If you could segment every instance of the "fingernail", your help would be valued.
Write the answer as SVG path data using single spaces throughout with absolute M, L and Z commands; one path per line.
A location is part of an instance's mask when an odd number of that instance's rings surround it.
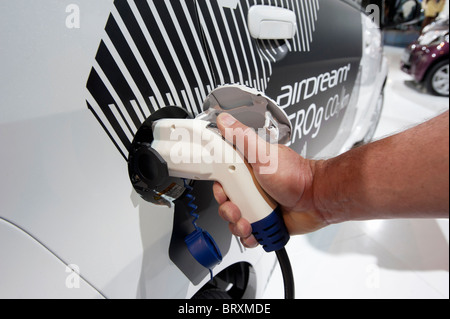
M 218 120 L 219 121 L 220 121 L 223 126 L 228 127 L 229 127 L 236 123 L 237 120 L 234 117 L 227 113 L 223 113 L 219 115 Z
M 242 244 L 247 248 L 255 248 L 260 245 L 259 244 L 255 238 L 253 237 L 255 236 L 250 236 L 249 238 L 241 239 Z

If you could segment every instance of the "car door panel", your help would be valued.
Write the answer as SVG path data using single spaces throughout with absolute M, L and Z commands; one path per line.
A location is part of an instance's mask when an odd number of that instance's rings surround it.
M 215 86 L 230 83 L 239 83 L 259 89 L 277 101 L 290 117 L 293 128 L 293 134 L 290 146 L 303 155 L 312 157 L 320 153 L 326 146 L 334 141 L 349 105 L 359 70 L 362 51 L 361 13 L 342 1 L 312 0 L 272 1 L 269 5 L 288 9 L 297 15 L 297 31 L 295 37 L 289 40 L 255 40 L 250 36 L 247 24 L 248 9 L 256 5 L 268 5 L 269 2 L 260 0 L 219 1 L 197 0 L 197 7 L 200 25 L 205 35 L 205 42 L 215 78 Z

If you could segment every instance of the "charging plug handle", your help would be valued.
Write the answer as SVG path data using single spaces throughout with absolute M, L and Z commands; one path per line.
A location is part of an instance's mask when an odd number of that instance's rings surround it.
M 252 228 L 252 232 L 256 239 L 262 246 L 266 252 L 270 252 L 277 251 L 285 247 L 288 242 L 290 238 L 289 234 L 284 223 L 281 211 L 279 205 L 272 213 L 263 219 L 257 222 L 251 224 Z

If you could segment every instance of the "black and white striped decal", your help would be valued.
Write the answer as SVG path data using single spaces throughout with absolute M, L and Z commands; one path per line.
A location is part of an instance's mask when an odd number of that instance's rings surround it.
M 108 19 L 105 29 L 87 84 L 87 105 L 125 159 L 136 131 L 151 113 L 167 105 L 175 105 L 185 107 L 194 116 L 200 113 L 203 102 L 210 91 L 218 85 L 230 83 L 242 83 L 265 92 L 272 73 L 272 65 L 277 59 L 277 55 L 285 51 L 292 52 L 309 51 L 319 8 L 319 0 L 239 0 L 235 9 L 225 8 L 219 5 L 219 0 L 115 0 L 113 9 Z M 263 4 L 287 8 L 297 13 L 298 31 L 295 38 L 288 41 L 273 41 L 257 42 L 250 38 L 247 28 L 246 17 L 249 7 L 256 4 Z
M 200 24 L 202 28 L 209 52 L 213 72 L 216 76 L 216 85 L 232 83 L 238 83 L 253 87 L 261 91 L 265 91 L 272 73 L 272 64 L 278 60 L 277 56 L 290 52 L 309 52 L 320 7 L 318 0 L 235 0 L 236 8 L 222 7 L 221 1 L 203 0 L 197 0 L 197 5 Z M 247 25 L 247 13 L 252 5 L 267 5 L 285 8 L 295 12 L 297 19 L 297 32 L 295 37 L 287 41 L 256 41 L 250 37 Z

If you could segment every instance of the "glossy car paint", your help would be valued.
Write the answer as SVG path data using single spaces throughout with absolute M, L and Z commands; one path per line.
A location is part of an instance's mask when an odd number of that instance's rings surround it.
M 386 75 L 380 44 L 369 40 L 379 35 L 379 29 L 366 27 L 366 19 L 359 11 L 341 1 L 277 1 L 275 5 L 289 8 L 297 13 L 298 25 L 297 37 L 289 41 L 259 42 L 248 37 L 245 22 L 248 1 L 97 1 L 79 0 L 75 6 L 72 1 L 50 0 L 37 2 L 19 0 L 0 3 L 0 28 L 3 45 L 0 50 L 2 65 L 0 136 L 2 153 L 0 202 L 1 206 L 2 242 L 15 243 L 22 233 L 27 245 L 0 245 L 1 297 L 44 297 L 169 298 L 191 298 L 209 279 L 209 272 L 193 263 L 185 247 L 176 243 L 186 229 L 185 205 L 178 203 L 172 208 L 152 206 L 141 199 L 132 189 L 127 172 L 127 152 L 134 133 L 147 116 L 159 108 L 173 104 L 184 107 L 195 116 L 201 111 L 202 101 L 214 87 L 234 81 L 259 88 L 278 101 L 290 116 L 295 132 L 291 145 L 298 152 L 311 157 L 331 156 L 346 150 L 366 136 Z M 246 297 L 260 297 L 274 265 L 274 258 L 258 249 L 246 250 L 229 234 L 226 223 L 217 216 L 217 208 L 209 183 L 199 183 L 196 188 L 200 217 L 199 224 L 214 236 L 224 255 L 224 261 L 213 271 L 217 273 L 240 261 L 252 266 Z M 70 285 L 78 280 L 81 288 Z
M 435 41 L 428 45 L 421 45 L 419 41 L 416 41 L 407 47 L 401 62 L 401 67 L 403 71 L 411 75 L 418 82 L 425 80 L 428 70 L 441 61 L 449 59 L 449 42 L 448 41 Z M 432 27 L 431 31 L 434 30 L 448 30 L 448 19 L 446 24 L 438 25 L 436 27 Z
M 443 43 L 436 44 L 429 46 L 423 46 L 417 43 L 411 44 L 407 49 L 409 52 L 409 57 L 408 61 L 402 61 L 402 70 L 411 75 L 412 75 L 417 82 L 421 82 L 424 80 L 428 70 L 439 61 L 441 61 L 444 59 L 448 59 L 449 53 L 449 42 L 441 42 Z

